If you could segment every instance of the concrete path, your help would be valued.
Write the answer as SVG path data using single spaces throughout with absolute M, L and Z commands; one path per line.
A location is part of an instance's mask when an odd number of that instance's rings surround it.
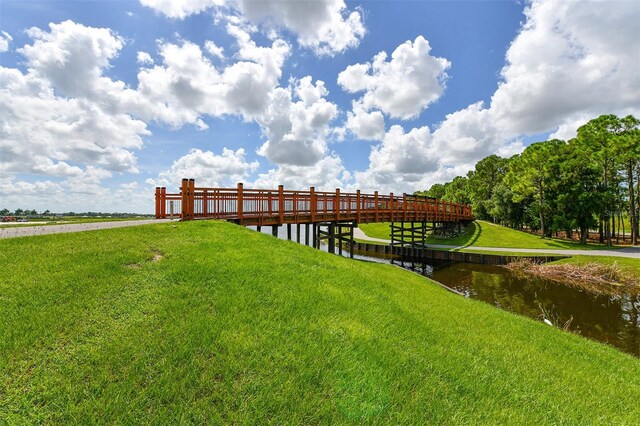
M 111 222 L 94 222 L 88 223 L 68 224 L 44 226 L 27 226 L 11 228 L 0 228 L 0 238 L 10 238 L 39 235 L 87 231 L 143 225 L 148 224 L 154 224 L 171 222 L 171 219 L 151 219 L 149 220 L 115 221 Z
M 640 247 L 630 247 L 619 249 L 606 249 L 590 250 L 552 249 L 506 248 L 471 246 L 464 246 L 433 244 L 427 244 L 427 248 L 440 249 L 461 249 L 500 252 L 528 253 L 537 254 L 577 255 L 600 256 L 606 256 L 632 258 L 640 259 Z M 362 240 L 389 244 L 391 240 L 385 239 L 373 238 L 368 236 L 359 228 L 354 228 L 354 238 Z

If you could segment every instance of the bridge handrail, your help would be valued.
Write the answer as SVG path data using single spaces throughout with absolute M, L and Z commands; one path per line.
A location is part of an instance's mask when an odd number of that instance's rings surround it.
M 165 187 L 157 187 L 155 192 L 156 204 L 156 218 L 165 218 L 178 211 L 182 220 L 191 220 L 201 218 L 235 220 L 239 221 L 250 219 L 258 223 L 278 224 L 338 220 L 354 220 L 360 222 L 401 221 L 450 221 L 473 220 L 472 211 L 470 206 L 422 196 L 405 194 L 400 195 L 375 193 L 367 194 L 359 191 L 346 193 L 338 189 L 334 192 L 316 191 L 313 186 L 308 190 L 285 190 L 282 185 L 275 189 L 264 189 L 244 188 L 242 182 L 235 188 L 218 188 L 196 187 L 193 179 L 183 179 L 180 193 L 167 193 Z

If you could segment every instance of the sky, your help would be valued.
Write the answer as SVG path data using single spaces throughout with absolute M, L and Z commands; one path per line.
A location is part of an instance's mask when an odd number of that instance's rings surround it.
M 62 1 L 0 0 L 0 208 L 48 210 L 152 213 L 156 185 L 175 192 L 182 178 L 194 178 L 197 186 L 231 187 L 242 181 L 245 187 L 303 189 L 313 186 L 320 190 L 409 193 L 469 172 L 477 161 L 491 154 L 509 156 L 520 153 L 528 144 L 552 138 L 571 139 L 579 126 L 602 114 L 640 115 L 640 2 L 567 0 L 489 1 L 198 0 Z

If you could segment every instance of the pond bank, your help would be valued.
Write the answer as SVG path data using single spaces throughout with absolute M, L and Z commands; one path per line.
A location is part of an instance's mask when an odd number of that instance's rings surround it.
M 375 244 L 356 242 L 354 245 L 354 253 L 365 255 L 369 255 L 376 256 L 381 254 L 386 255 L 408 256 L 418 259 L 431 259 L 441 261 L 454 261 L 480 264 L 499 265 L 506 265 L 521 259 L 528 259 L 534 262 L 545 263 L 567 258 L 567 256 L 551 256 L 545 255 L 515 256 L 492 254 L 440 250 L 427 248 L 423 249 L 410 249 L 399 247 L 394 247 L 387 245 Z M 510 251 L 508 248 L 503 251 Z

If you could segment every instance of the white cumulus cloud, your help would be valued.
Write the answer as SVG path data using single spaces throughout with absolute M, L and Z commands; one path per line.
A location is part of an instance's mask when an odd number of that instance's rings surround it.
M 5 31 L 0 31 L 0 53 L 9 51 L 9 46 L 11 42 L 13 39 L 11 35 Z
M 385 191 L 402 190 L 409 192 L 419 189 L 418 183 L 428 174 L 435 172 L 439 166 L 439 156 L 433 144 L 433 136 L 427 126 L 411 129 L 408 133 L 399 125 L 393 125 L 379 144 L 373 146 L 369 158 L 369 166 L 367 170 L 355 173 L 355 186 L 365 190 L 381 190 Z
M 203 151 L 199 149 L 193 149 L 187 154 L 174 161 L 169 169 L 160 173 L 157 179 L 149 179 L 147 183 L 154 186 L 165 186 L 169 188 L 177 188 L 183 178 L 194 178 L 198 186 L 217 187 L 224 187 L 233 186 L 239 182 L 245 181 L 249 174 L 255 171 L 260 166 L 257 161 L 248 162 L 245 158 L 245 150 L 241 148 L 235 151 L 223 147 L 222 153 L 218 155 L 211 151 Z
M 267 27 L 285 28 L 297 35 L 298 42 L 302 46 L 310 48 L 319 55 L 333 55 L 357 46 L 366 32 L 361 13 L 357 10 L 349 11 L 346 6 L 344 0 L 286 1 L 278 0 L 156 0 L 140 0 L 142 4 L 164 14 L 169 17 L 182 19 L 190 15 L 199 13 L 209 8 L 223 6 L 240 12 L 243 17 L 256 24 L 263 24 Z
M 152 65 L 154 62 L 152 58 L 149 53 L 142 51 L 138 51 L 137 54 L 137 62 L 142 65 Z
M 274 91 L 267 110 L 262 116 L 257 119 L 262 128 L 267 140 L 258 151 L 260 155 L 265 156 L 274 163 L 298 166 L 310 166 L 321 160 L 326 155 L 326 138 L 330 131 L 330 123 L 335 117 L 337 113 L 337 106 L 324 98 L 328 93 L 322 81 L 317 81 L 313 84 L 311 77 L 307 76 L 297 81 L 294 87 L 288 89 L 280 88 Z M 299 100 L 294 102 L 294 96 Z
M 365 92 L 360 102 L 366 110 L 377 109 L 395 118 L 409 119 L 417 117 L 423 109 L 438 99 L 442 95 L 447 77 L 446 71 L 450 66 L 450 62 L 444 58 L 435 57 L 430 55 L 431 48 L 428 41 L 423 36 L 418 36 L 414 42 L 407 41 L 396 48 L 389 59 L 386 52 L 381 52 L 376 55 L 371 63 L 350 65 L 338 75 L 338 82 L 342 88 L 351 93 Z

